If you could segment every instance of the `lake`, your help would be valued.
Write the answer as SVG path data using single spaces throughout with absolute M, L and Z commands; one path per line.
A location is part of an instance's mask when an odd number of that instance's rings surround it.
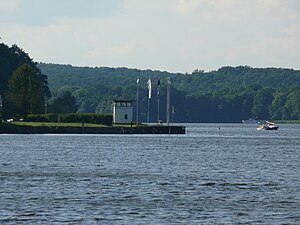
M 300 125 L 279 125 L 278 131 L 257 131 L 255 125 L 247 124 L 187 124 L 187 135 L 14 135 L 0 135 L 0 224 L 300 224 Z

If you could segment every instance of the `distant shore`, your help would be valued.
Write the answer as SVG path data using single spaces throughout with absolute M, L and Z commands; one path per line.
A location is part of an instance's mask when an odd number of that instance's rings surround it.
M 300 124 L 300 120 L 276 120 L 275 122 L 279 124 Z

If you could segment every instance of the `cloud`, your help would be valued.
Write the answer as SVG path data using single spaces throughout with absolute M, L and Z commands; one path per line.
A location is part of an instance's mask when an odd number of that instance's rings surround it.
M 92 66 L 133 67 L 143 69 L 153 69 L 166 70 L 174 72 L 190 72 L 197 68 L 207 70 L 217 69 L 221 66 L 227 65 L 274 66 L 299 68 L 300 50 L 299 39 L 300 13 L 300 1 L 295 0 L 247 0 L 243 1 L 237 0 L 131 0 L 117 1 L 109 13 L 97 15 L 80 13 L 81 1 L 77 0 L 74 9 L 65 12 L 59 11 L 50 15 L 45 14 L 45 21 L 38 26 L 31 26 L 35 23 L 25 23 L 18 19 L 13 23 L 5 23 L 1 20 L 0 25 L 3 41 L 17 44 L 28 52 L 37 61 Z M 47 7 L 53 1 L 44 0 Z M 63 3 L 56 3 L 56 7 L 62 7 Z M 35 16 L 31 20 L 44 19 Z M 109 0 L 100 2 L 98 7 Z
M 10 13 L 15 11 L 19 8 L 21 0 L 0 0 L 0 13 Z
M 28 25 L 35 25 L 44 26 L 49 24 L 54 23 L 61 18 L 91 18 L 104 17 L 112 15 L 122 4 L 122 0 L 90 0 L 88 1 L 82 0 L 17 0 L 0 0 L 0 9 L 5 8 L 7 13 L 0 15 L 0 19 L 4 22 L 9 23 L 16 23 Z
M 197 0 L 192 0 L 188 1 L 184 0 L 179 0 L 177 7 L 178 12 L 183 13 L 181 14 L 185 14 L 193 12 L 197 10 L 201 3 L 201 1 Z
M 136 46 L 136 42 L 133 40 L 123 44 L 111 46 L 92 49 L 90 55 L 89 53 L 90 58 L 94 60 L 96 59 L 97 60 L 100 58 L 107 58 L 115 60 L 122 59 L 126 59 L 126 58 L 131 56 L 131 55 L 135 50 Z
M 252 16 L 273 13 L 276 11 L 280 12 L 284 10 L 288 10 L 290 12 L 295 12 L 299 13 L 299 2 L 296 0 L 289 0 L 285 1 L 279 0 L 247 0 L 243 1 L 237 0 L 177 0 L 176 6 L 177 12 L 183 15 L 196 14 L 206 14 L 215 15 L 221 13 L 221 15 L 225 14 L 229 16 L 231 15 L 234 16 L 238 15 L 243 16 L 241 15 Z M 296 8 L 292 8 L 296 6 Z

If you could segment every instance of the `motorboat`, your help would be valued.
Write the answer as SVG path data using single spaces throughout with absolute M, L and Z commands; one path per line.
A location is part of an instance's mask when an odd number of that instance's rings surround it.
M 242 123 L 247 124 L 257 124 L 260 122 L 258 120 L 251 118 L 247 119 L 249 120 L 242 120 Z
M 275 123 L 267 121 L 264 123 L 259 124 L 259 127 L 258 125 L 257 130 L 276 130 L 280 127 L 277 125 L 275 125 Z

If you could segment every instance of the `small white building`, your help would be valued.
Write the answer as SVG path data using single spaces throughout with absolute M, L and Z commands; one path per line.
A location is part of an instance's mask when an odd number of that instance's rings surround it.
M 133 101 L 129 100 L 114 100 L 113 103 L 113 123 L 128 124 L 130 124 L 132 121 L 133 123 Z

